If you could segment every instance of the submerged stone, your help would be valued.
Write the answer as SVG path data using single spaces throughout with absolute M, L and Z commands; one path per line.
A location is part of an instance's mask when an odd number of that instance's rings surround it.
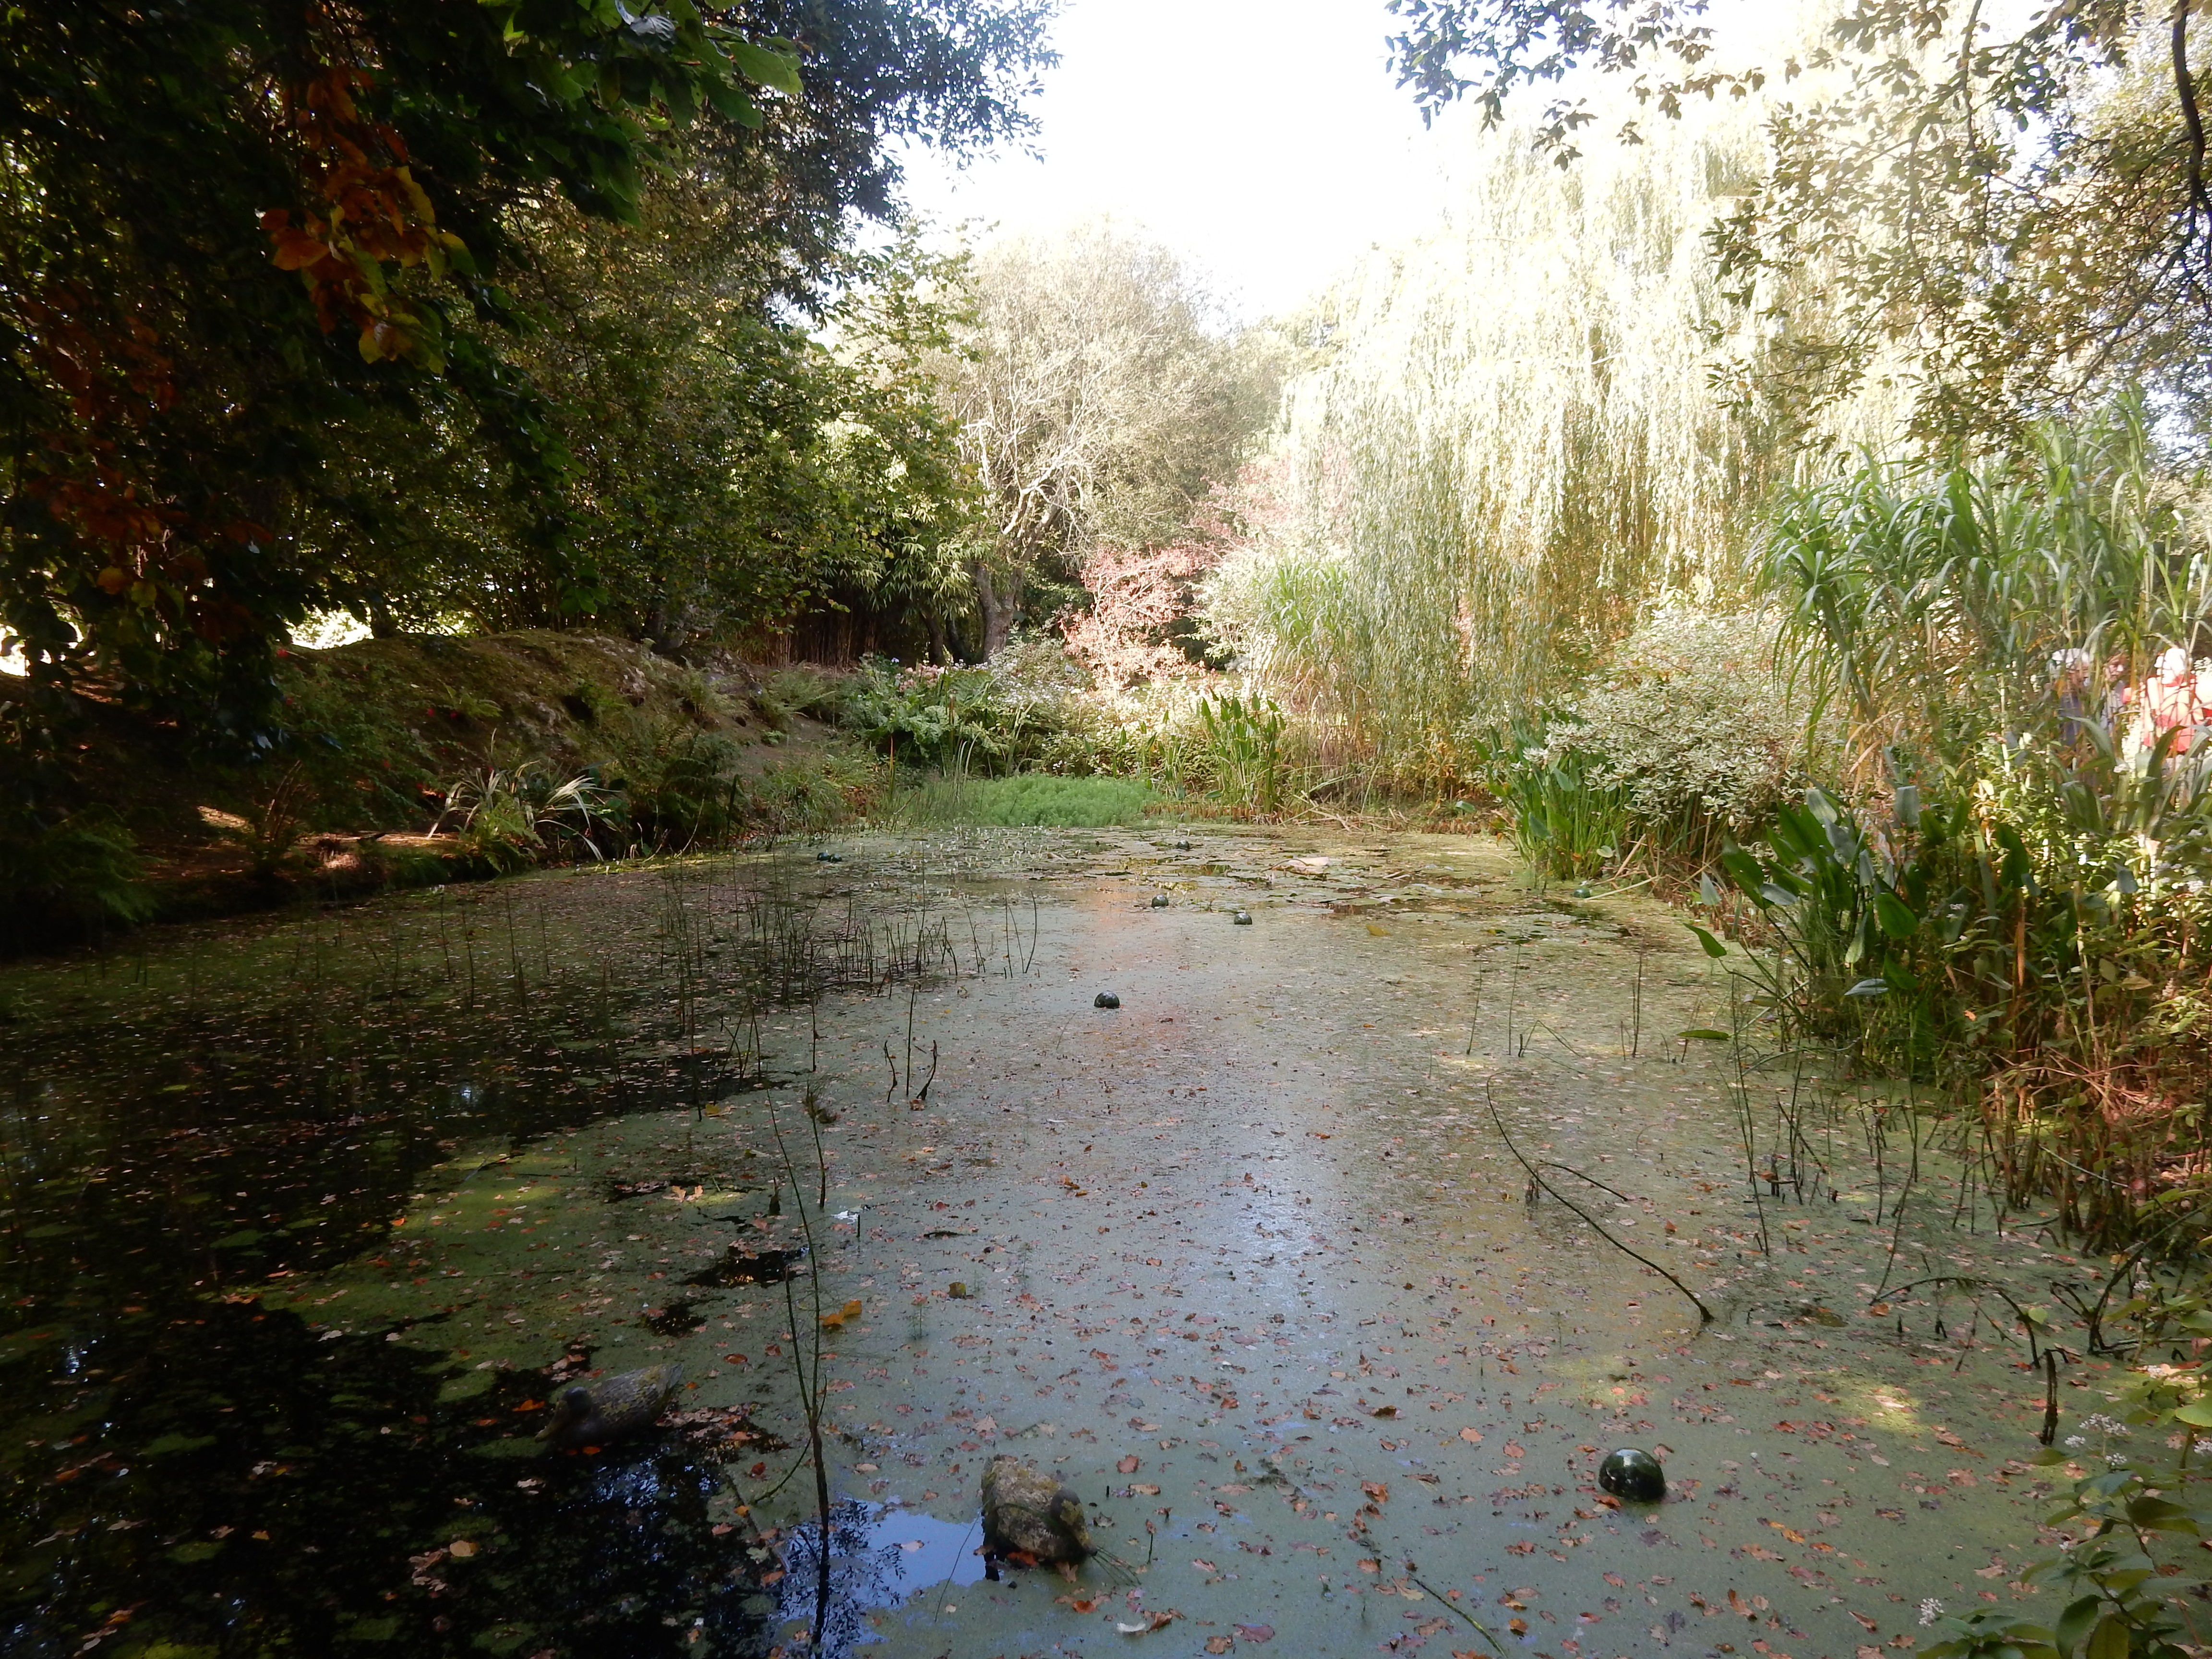
M 1121 1006 L 1118 994 L 1109 992 L 1100 992 L 1094 1000 L 1094 1006 L 1100 1009 L 1117 1009 Z
M 1653 1455 L 1640 1449 L 1625 1448 L 1610 1452 L 1601 1462 L 1598 1472 L 1598 1485 L 1609 1494 L 1636 1501 L 1657 1501 L 1666 1495 L 1666 1480 L 1662 1467 Z
M 999 1555 L 1018 1551 L 1042 1563 L 1076 1563 L 1095 1553 L 1080 1498 L 1049 1474 L 1003 1454 L 992 1459 L 981 1479 L 983 1535 L 986 1550 Z

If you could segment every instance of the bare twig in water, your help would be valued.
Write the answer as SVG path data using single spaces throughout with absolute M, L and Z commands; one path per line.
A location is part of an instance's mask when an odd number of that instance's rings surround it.
M 1630 1197 L 1580 1170 L 1556 1161 L 1546 1160 L 1541 1166 L 1559 1170 L 1604 1191 L 1626 1202 L 1634 1202 Z
M 1407 1573 L 1407 1579 L 1419 1586 L 1440 1605 L 1458 1616 L 1479 1633 L 1502 1656 L 1505 1650 L 1488 1629 L 1420 1578 L 1412 1570 L 1409 1564 Z
M 1638 1253 L 1609 1233 L 1599 1223 L 1546 1182 L 1536 1166 L 1522 1155 L 1506 1128 L 1497 1108 L 1492 1091 L 1486 1084 L 1485 1095 L 1486 1108 L 1510 1153 L 1528 1174 L 1533 1184 L 1559 1201 L 1594 1229 L 1602 1239 L 1673 1284 L 1699 1311 L 1702 1324 L 1712 1322 L 1716 1316 L 1688 1286 L 1665 1268 Z
M 928 1074 L 921 1088 L 910 1100 L 910 1106 L 914 1110 L 926 1108 L 927 1097 L 938 1068 L 939 1056 L 939 1045 L 933 1040 L 930 1049 L 931 1064 Z

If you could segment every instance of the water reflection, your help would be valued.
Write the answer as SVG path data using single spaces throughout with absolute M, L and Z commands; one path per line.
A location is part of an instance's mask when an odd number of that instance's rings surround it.
M 785 1539 L 786 1575 L 780 1586 L 779 1620 L 805 1627 L 813 1643 L 808 1651 L 829 1659 L 842 1659 L 861 1644 L 878 1640 L 870 1615 L 898 1607 L 921 1590 L 973 1583 L 985 1575 L 984 1560 L 975 1551 L 981 1540 L 980 1523 L 952 1523 L 897 1506 L 847 1501 L 833 1504 L 830 1530 L 829 1571 L 826 1589 L 821 1571 L 822 1534 L 817 1522 L 794 1528 Z

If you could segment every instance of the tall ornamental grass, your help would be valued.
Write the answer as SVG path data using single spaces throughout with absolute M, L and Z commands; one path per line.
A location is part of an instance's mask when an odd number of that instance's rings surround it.
M 1744 556 L 1764 507 L 1794 466 L 1803 422 L 1735 398 L 1709 372 L 1722 352 L 1755 355 L 1775 345 L 1774 325 L 1734 308 L 1716 287 L 1704 234 L 1757 166 L 1757 125 L 1744 110 L 1657 125 L 1640 148 L 1596 147 L 1566 171 L 1531 153 L 1524 133 L 1487 133 L 1471 155 L 1467 189 L 1449 224 L 1424 240 L 1370 258 L 1309 321 L 1320 365 L 1290 385 L 1279 440 L 1285 510 L 1212 577 L 1206 615 L 1245 672 L 1304 717 L 1339 732 L 1388 771 L 1414 779 L 1449 775 L 1481 730 L 1533 717 L 1630 627 L 1650 596 L 1670 588 L 1706 599 L 1741 586 Z M 1830 425 L 1873 414 L 1832 410 Z

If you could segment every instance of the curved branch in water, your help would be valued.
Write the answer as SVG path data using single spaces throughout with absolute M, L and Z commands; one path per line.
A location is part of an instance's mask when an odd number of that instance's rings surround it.
M 1610 1234 L 1597 1221 L 1549 1185 L 1535 1166 L 1520 1152 L 1504 1124 L 1490 1087 L 1486 1084 L 1486 1104 L 1493 1122 L 1508 1149 L 1534 1184 L 1590 1225 L 1602 1239 L 1673 1284 L 1698 1310 L 1702 1325 L 1714 1322 L 1716 1316 L 1688 1286 L 1669 1271 L 1642 1255 Z

